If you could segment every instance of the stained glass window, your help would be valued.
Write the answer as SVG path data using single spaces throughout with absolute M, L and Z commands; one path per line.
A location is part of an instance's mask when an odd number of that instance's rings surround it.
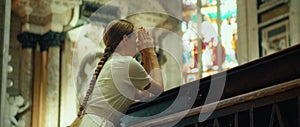
M 183 34 L 182 38 L 183 46 L 183 74 L 186 78 L 186 82 L 190 82 L 189 78 L 192 74 L 197 77 L 191 79 L 196 79 L 214 74 L 219 72 L 225 70 L 232 68 L 238 65 L 236 57 L 237 29 L 237 23 L 236 19 L 237 9 L 236 0 L 194 0 L 183 0 L 183 13 L 182 30 Z M 199 9 L 197 6 L 197 1 L 202 3 L 198 4 L 201 5 Z M 202 45 L 199 48 L 199 42 Z M 199 54 L 202 57 L 198 57 Z M 199 63 L 199 58 L 201 59 Z M 196 64 L 200 63 L 201 65 Z
M 198 22 L 197 4 L 197 0 L 183 0 L 183 18 L 182 25 L 181 29 L 183 33 L 182 37 L 183 55 L 183 74 L 185 78 L 184 82 L 189 82 L 198 79 L 198 71 L 199 73 L 198 64 L 198 42 L 199 38 L 198 33 L 199 26 Z

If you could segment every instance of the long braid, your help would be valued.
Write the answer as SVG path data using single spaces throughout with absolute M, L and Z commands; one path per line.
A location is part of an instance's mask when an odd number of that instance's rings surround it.
M 102 57 L 98 63 L 98 64 L 97 68 L 96 68 L 92 78 L 90 82 L 89 87 L 86 93 L 86 95 L 81 105 L 80 106 L 79 111 L 77 115 L 78 117 L 82 117 L 82 116 L 84 113 L 84 111 L 86 107 L 88 100 L 93 91 L 96 81 L 104 65 L 108 59 L 114 51 L 116 47 L 116 46 L 112 45 L 114 46 L 108 47 L 107 48 L 106 46 L 105 51 Z
M 123 38 L 124 33 L 125 34 L 128 35 L 132 33 L 134 28 L 133 24 L 125 20 L 117 20 L 112 22 L 105 28 L 105 32 L 103 38 L 104 43 L 106 46 L 104 53 L 98 64 L 97 68 L 96 68 L 91 81 L 90 82 L 89 87 L 86 93 L 86 95 L 81 105 L 80 106 L 79 111 L 77 115 L 80 119 L 83 115 L 88 101 L 90 96 L 92 93 L 97 79 L 104 65 L 108 59 L 110 57 L 117 47 L 119 43 Z

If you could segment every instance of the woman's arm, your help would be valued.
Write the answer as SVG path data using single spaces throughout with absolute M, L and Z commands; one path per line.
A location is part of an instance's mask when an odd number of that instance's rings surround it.
M 142 64 L 146 71 L 151 77 L 152 79 L 151 83 L 148 84 L 145 88 L 145 90 L 147 90 L 151 93 L 155 94 L 159 94 L 164 91 L 163 81 L 161 71 L 157 58 L 157 56 L 153 48 L 146 48 L 141 51 L 142 59 Z
M 152 40 L 148 32 L 143 28 L 140 28 L 138 32 L 138 47 L 142 56 L 142 64 L 147 73 L 151 76 L 152 80 L 151 81 L 144 89 L 144 91 L 141 91 L 137 92 L 138 96 L 142 97 L 146 95 L 149 95 L 149 92 L 155 95 L 158 95 L 164 91 L 163 80 L 161 71 L 157 58 L 157 56 L 154 50 L 154 45 Z

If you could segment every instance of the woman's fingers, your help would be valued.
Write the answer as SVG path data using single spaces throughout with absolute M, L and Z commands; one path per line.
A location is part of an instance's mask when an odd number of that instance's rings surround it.
M 148 38 L 146 32 L 144 28 L 140 28 L 138 31 L 138 39 L 141 40 L 147 40 Z
M 138 31 L 138 39 L 139 41 L 143 41 L 144 39 L 143 33 L 139 30 Z
M 145 40 L 147 39 L 147 37 L 145 33 L 145 29 L 142 29 L 142 34 Z
M 139 28 L 138 33 L 138 40 L 137 44 L 139 49 L 141 50 L 146 48 L 153 47 L 153 42 L 148 31 L 143 28 Z

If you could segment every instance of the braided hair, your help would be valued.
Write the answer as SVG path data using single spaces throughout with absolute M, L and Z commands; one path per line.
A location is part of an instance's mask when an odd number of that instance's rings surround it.
M 87 105 L 88 100 L 93 91 L 96 81 L 104 65 L 108 59 L 112 54 L 115 50 L 123 38 L 123 35 L 128 35 L 132 33 L 134 29 L 134 25 L 130 22 L 125 20 L 115 20 L 113 21 L 107 25 L 104 31 L 103 41 L 106 47 L 104 51 L 103 55 L 98 63 L 97 67 L 89 84 L 89 86 L 85 96 L 82 103 L 81 103 L 78 114 L 76 115 L 81 118 Z

